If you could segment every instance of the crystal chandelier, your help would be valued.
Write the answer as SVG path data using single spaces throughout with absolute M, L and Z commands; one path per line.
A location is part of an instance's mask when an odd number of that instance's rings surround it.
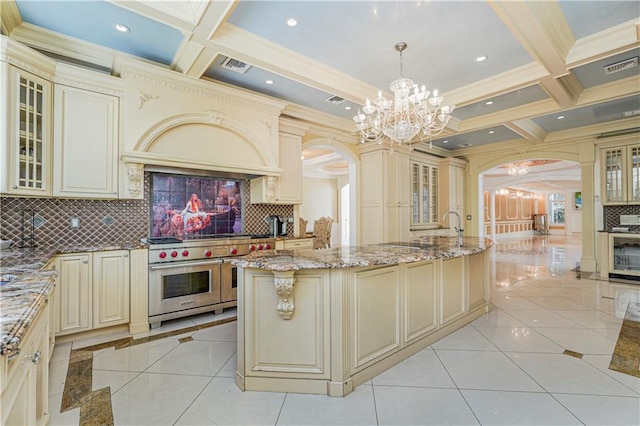
M 402 53 L 407 47 L 407 43 L 399 42 L 394 46 L 400 55 L 400 78 L 391 82 L 390 87 L 394 96 L 394 100 L 389 100 L 383 97 L 380 90 L 372 103 L 368 98 L 365 105 L 353 118 L 360 133 L 360 142 L 375 141 L 381 143 L 388 140 L 399 145 L 406 143 L 410 144 L 414 137 L 420 133 L 422 140 L 438 135 L 443 131 L 450 118 L 455 106 L 442 106 L 443 99 L 435 89 L 431 97 L 429 92 L 424 85 L 420 88 L 409 78 L 402 77 Z
M 507 172 L 509 175 L 516 176 L 520 176 L 528 173 L 529 171 L 529 167 L 527 163 L 525 162 L 515 162 L 507 166 Z

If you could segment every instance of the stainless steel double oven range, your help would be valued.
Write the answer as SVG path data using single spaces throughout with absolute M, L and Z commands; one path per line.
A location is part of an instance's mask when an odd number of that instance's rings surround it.
M 245 255 L 255 250 L 266 250 L 274 248 L 276 239 L 265 236 L 257 236 L 232 234 L 230 235 L 217 235 L 207 238 L 188 240 L 181 240 L 173 238 L 149 238 L 149 322 L 152 328 L 159 326 L 163 321 L 200 313 L 213 311 L 217 314 L 227 307 L 237 306 L 237 277 L 236 268 L 230 263 L 233 257 Z

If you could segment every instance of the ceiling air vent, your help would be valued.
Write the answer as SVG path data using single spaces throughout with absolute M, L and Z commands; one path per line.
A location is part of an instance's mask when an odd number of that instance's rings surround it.
M 346 101 L 345 100 L 345 99 L 340 97 L 336 95 L 332 95 L 324 100 L 327 102 L 335 105 L 339 105 Z
M 638 66 L 638 56 L 633 58 L 629 59 L 612 64 L 604 66 L 604 71 L 607 76 L 614 73 L 620 72 L 624 70 L 633 68 Z
M 251 66 L 251 65 L 229 57 L 227 57 L 221 65 L 221 67 L 238 73 L 245 73 Z

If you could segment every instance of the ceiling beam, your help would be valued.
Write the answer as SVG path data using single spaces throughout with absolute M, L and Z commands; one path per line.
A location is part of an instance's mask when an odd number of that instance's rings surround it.
M 14 29 L 20 25 L 23 21 L 18 8 L 14 0 L 2 0 L 0 10 L 0 23 L 3 35 L 10 35 Z
M 554 1 L 536 2 L 495 1 L 491 0 L 489 4 L 522 45 L 531 55 L 537 61 L 547 69 L 552 76 L 556 77 L 567 74 L 565 63 L 566 56 L 575 42 L 575 38 L 558 3 Z
M 517 120 L 510 122 L 504 123 L 504 126 L 508 128 L 514 132 L 518 134 L 527 140 L 534 143 L 539 143 L 543 142 L 547 134 L 542 128 L 537 125 L 531 120 L 526 119 L 524 120 Z
M 640 46 L 640 24 L 637 17 L 635 19 L 580 39 L 579 38 L 569 52 L 566 59 L 566 66 L 571 69 L 589 63 L 626 51 L 636 48 Z

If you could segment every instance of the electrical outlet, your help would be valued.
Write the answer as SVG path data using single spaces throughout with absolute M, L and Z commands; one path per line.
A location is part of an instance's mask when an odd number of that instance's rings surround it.
M 467 215 L 466 218 L 468 220 L 472 220 L 472 215 Z
M 70 220 L 70 227 L 73 228 L 79 228 L 80 226 L 80 221 L 79 217 L 72 217 Z

